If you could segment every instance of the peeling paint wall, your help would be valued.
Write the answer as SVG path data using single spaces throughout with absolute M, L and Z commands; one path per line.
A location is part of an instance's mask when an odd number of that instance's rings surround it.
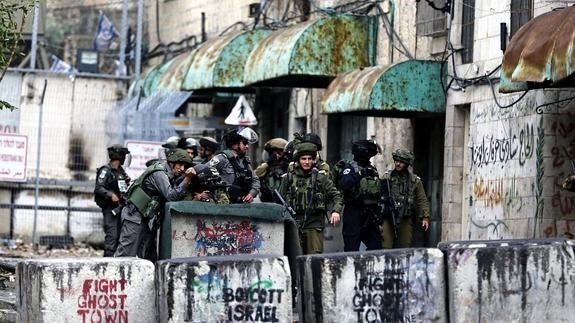
M 167 260 L 159 262 L 156 273 L 158 284 L 157 294 L 159 302 L 159 322 L 209 322 L 213 321 L 224 322 L 292 322 L 292 305 L 291 280 L 286 257 L 270 257 L 262 255 L 260 256 L 192 258 Z

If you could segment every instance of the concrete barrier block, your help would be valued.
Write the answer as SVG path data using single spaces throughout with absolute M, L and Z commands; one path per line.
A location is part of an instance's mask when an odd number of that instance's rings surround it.
M 217 205 L 200 202 L 174 202 L 167 205 L 167 215 L 164 220 L 160 244 L 160 259 L 191 257 L 218 256 L 241 254 L 284 254 L 285 225 L 282 216 L 283 209 L 278 204 L 262 203 L 255 205 Z
M 259 255 L 239 255 L 239 256 L 187 258 L 165 260 L 158 262 L 156 273 L 158 284 L 159 316 L 160 322 L 292 322 L 292 304 L 291 281 L 288 263 L 286 257 Z
M 17 287 L 16 293 L 19 322 L 151 322 L 156 320 L 154 264 L 146 260 L 131 258 L 76 258 L 70 259 L 27 260 L 18 263 L 16 270 Z
M 575 315 L 575 257 L 573 241 L 558 239 L 548 239 L 544 240 L 520 240 L 474 241 L 441 243 L 439 248 L 443 250 L 447 259 L 449 309 L 451 322 L 572 322 Z
M 297 264 L 299 275 L 298 313 L 303 322 L 447 322 L 446 294 L 443 253 L 438 249 L 398 249 L 396 250 L 324 254 L 298 257 Z

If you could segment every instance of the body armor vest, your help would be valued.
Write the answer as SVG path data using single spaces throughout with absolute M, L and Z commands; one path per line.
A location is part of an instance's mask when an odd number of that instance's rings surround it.
M 165 168 L 163 164 L 158 161 L 151 166 L 146 169 L 143 174 L 138 177 L 135 181 L 128 189 L 126 195 L 126 199 L 130 202 L 136 207 L 143 217 L 149 218 L 154 216 L 159 209 L 160 203 L 141 188 L 143 182 L 148 176 L 157 171 L 165 171 Z
M 318 181 L 317 177 L 319 176 L 317 168 L 313 168 L 311 176 L 301 176 L 296 173 L 295 175 L 288 171 L 288 188 L 287 192 L 288 194 L 287 201 L 298 215 L 306 213 L 314 213 L 326 210 L 325 197 L 318 189 Z
M 406 217 L 411 217 L 414 213 L 414 194 L 416 177 L 408 172 L 407 176 L 403 176 L 393 171 L 392 172 L 384 174 L 383 179 L 389 181 L 390 192 L 392 197 L 398 205 L 399 209 L 399 214 L 401 218 Z
M 282 176 L 285 172 L 283 165 L 279 164 L 281 165 L 268 166 L 266 173 L 261 179 L 261 184 L 260 200 L 263 202 L 275 202 L 275 199 L 273 191 L 275 189 L 279 190 L 281 185 L 281 180 Z
M 229 161 L 234 171 L 234 181 L 228 189 L 228 193 L 233 204 L 234 203 L 241 202 L 242 198 L 249 193 L 252 183 L 252 177 L 251 162 L 245 157 L 244 160 L 243 165 L 240 165 L 240 161 L 230 150 L 226 150 L 221 153 L 229 160 Z

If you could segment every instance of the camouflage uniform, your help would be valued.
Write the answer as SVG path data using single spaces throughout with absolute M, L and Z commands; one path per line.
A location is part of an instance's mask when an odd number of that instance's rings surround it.
M 183 200 L 190 200 L 206 202 L 216 204 L 230 204 L 230 199 L 227 192 L 227 185 L 221 178 L 216 169 L 205 164 L 201 164 L 194 166 L 197 175 L 192 179 L 190 184 L 186 190 L 186 195 Z M 207 198 L 199 198 L 196 193 L 202 193 L 206 192 L 208 196 Z
M 323 235 L 324 225 L 324 218 L 328 205 L 333 205 L 329 213 L 336 212 L 340 213 L 342 209 L 342 199 L 341 194 L 330 179 L 326 172 L 313 168 L 309 171 L 304 171 L 297 163 L 291 172 L 286 173 L 282 178 L 280 192 L 288 204 L 292 207 L 296 214 L 295 219 L 300 229 L 300 243 L 304 254 L 322 253 L 324 237 Z M 306 155 L 308 151 L 313 151 L 313 156 L 315 156 L 316 150 L 313 144 L 306 143 L 314 148 L 307 147 L 298 154 L 296 149 L 295 157 Z
M 279 190 L 282 176 L 287 170 L 287 161 L 283 157 L 283 151 L 287 143 L 286 139 L 280 138 L 275 138 L 268 141 L 264 146 L 265 153 L 267 153 L 267 162 L 262 163 L 256 168 L 255 173 L 258 177 L 261 185 L 260 200 L 263 202 L 278 202 L 274 194 L 274 190 Z
M 383 241 L 383 248 L 404 248 L 411 247 L 413 236 L 413 227 L 414 223 L 418 223 L 422 220 L 430 217 L 429 205 L 421 179 L 406 168 L 404 171 L 399 172 L 395 170 L 387 171 L 382 177 L 384 191 L 386 190 L 388 182 L 392 199 L 397 203 L 398 207 L 397 228 L 399 241 L 395 241 L 393 223 L 389 213 L 384 219 L 383 225 L 380 227 Z M 395 160 L 403 161 L 409 166 L 413 161 L 413 154 L 406 150 L 397 149 L 393 155 Z

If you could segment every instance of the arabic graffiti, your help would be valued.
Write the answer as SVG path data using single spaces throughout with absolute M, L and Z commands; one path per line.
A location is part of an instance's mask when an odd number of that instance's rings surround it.
M 517 158 L 520 166 L 523 166 L 527 160 L 533 156 L 534 148 L 534 138 L 533 125 L 528 122 L 519 133 L 519 135 L 515 134 L 511 131 L 507 137 L 497 138 L 492 135 L 486 135 L 477 143 L 470 147 L 471 151 L 471 166 L 482 167 L 491 164 L 502 163 L 506 163 L 513 159 Z
M 242 254 L 251 254 L 257 252 L 262 246 L 264 240 L 262 235 L 259 231 L 258 226 L 246 220 L 236 224 L 232 220 L 219 223 L 212 223 L 210 227 L 205 220 L 197 219 L 197 231 L 194 240 L 197 242 L 195 248 L 198 253 L 197 256 L 227 255 Z

